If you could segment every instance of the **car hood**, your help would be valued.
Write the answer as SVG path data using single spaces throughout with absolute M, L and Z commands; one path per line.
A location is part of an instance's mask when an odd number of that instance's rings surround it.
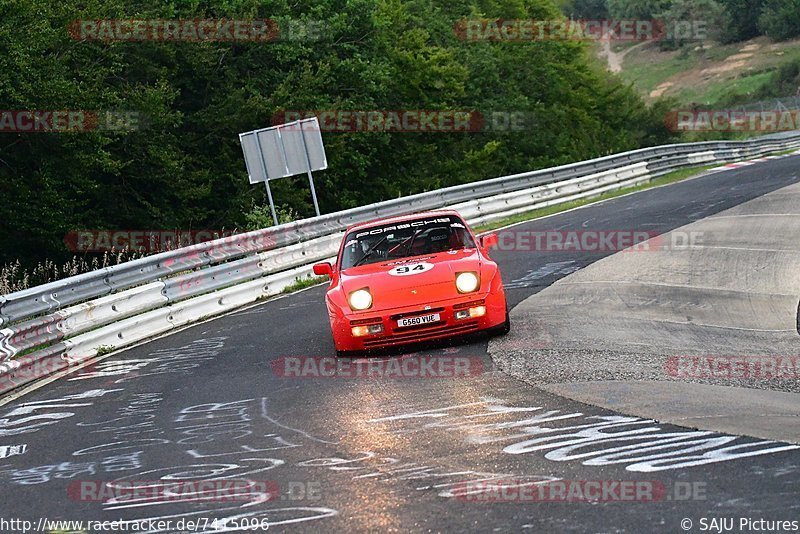
M 341 286 L 345 295 L 368 286 L 373 296 L 373 306 L 370 312 L 406 306 L 423 305 L 438 300 L 456 297 L 459 295 L 455 287 L 455 277 L 458 272 L 471 271 L 480 272 L 480 256 L 475 248 L 453 251 L 380 262 L 347 269 L 340 273 Z M 408 267 L 410 273 L 400 276 L 397 271 Z

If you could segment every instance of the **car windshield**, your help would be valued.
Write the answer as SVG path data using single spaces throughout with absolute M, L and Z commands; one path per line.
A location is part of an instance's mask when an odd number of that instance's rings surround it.
M 474 240 L 459 217 L 441 216 L 420 219 L 356 230 L 347 235 L 342 255 L 341 268 L 346 269 L 351 267 L 393 259 L 475 247 Z

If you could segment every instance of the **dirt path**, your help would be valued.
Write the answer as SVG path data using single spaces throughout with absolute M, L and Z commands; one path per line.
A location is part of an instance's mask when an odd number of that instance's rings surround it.
M 600 55 L 606 58 L 609 70 L 614 73 L 618 73 L 622 71 L 622 63 L 626 55 L 632 51 L 645 45 L 648 41 L 645 41 L 626 49 L 620 53 L 614 52 L 611 46 L 611 40 L 607 35 L 602 40 L 602 49 Z

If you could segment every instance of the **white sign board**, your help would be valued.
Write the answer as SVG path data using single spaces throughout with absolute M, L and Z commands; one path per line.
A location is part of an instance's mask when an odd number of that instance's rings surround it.
M 317 118 L 313 117 L 276 126 L 239 134 L 250 182 L 252 184 L 314 171 L 327 169 L 327 161 Z

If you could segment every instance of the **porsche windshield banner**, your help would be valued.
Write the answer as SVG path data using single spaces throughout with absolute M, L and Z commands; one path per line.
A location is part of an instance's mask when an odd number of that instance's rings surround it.
M 433 224 L 451 223 L 452 219 L 448 217 L 443 218 L 422 219 L 414 221 L 370 229 L 358 232 L 352 237 L 356 240 L 368 235 L 379 235 L 391 231 L 405 230 L 405 229 L 422 227 Z M 350 243 L 348 240 L 348 246 Z

